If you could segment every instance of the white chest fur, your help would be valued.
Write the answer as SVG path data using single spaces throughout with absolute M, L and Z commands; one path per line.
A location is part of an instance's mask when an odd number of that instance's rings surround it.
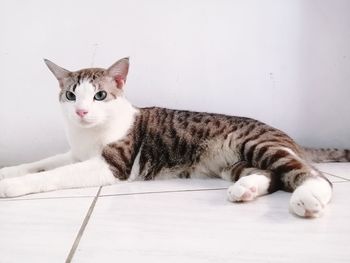
M 68 120 L 67 123 L 67 131 L 69 143 L 70 144 L 73 157 L 79 161 L 83 161 L 101 154 L 101 152 L 104 146 L 110 143 L 115 142 L 125 137 L 125 136 L 132 126 L 134 121 L 135 115 L 137 114 L 138 110 L 131 105 L 125 98 L 119 98 L 112 102 L 112 110 L 110 110 L 106 121 L 101 125 L 88 128 L 80 127 Z

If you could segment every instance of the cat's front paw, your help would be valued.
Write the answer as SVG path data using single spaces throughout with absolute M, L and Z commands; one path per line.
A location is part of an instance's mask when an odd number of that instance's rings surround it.
M 25 195 L 31 193 L 31 191 L 24 181 L 23 178 L 9 178 L 0 181 L 0 198 L 15 197 Z
M 332 189 L 330 185 L 326 180 L 322 179 L 309 179 L 295 190 L 292 195 L 290 202 L 290 210 L 299 216 L 308 218 L 312 218 L 319 217 L 323 214 L 325 209 L 331 198 L 332 194 Z
M 19 165 L 20 166 L 5 167 L 1 169 L 0 170 L 0 180 L 7 179 L 5 178 L 10 178 L 22 176 L 28 173 L 27 172 L 23 167 Z

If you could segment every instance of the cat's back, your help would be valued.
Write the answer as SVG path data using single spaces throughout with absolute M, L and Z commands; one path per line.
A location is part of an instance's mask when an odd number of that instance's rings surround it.
M 235 131 L 240 130 L 242 131 L 247 129 L 263 127 L 269 127 L 269 126 L 257 120 L 245 117 L 227 115 L 215 113 L 200 112 L 184 110 L 179 110 L 156 107 L 140 108 L 141 121 L 146 132 L 152 134 L 156 133 L 163 134 L 175 137 L 178 136 L 183 136 L 198 141 L 205 139 L 214 138 L 224 136 Z
M 241 124 L 258 123 L 263 124 L 263 123 L 251 118 L 221 114 L 219 113 L 197 112 L 198 111 L 183 110 L 173 109 L 158 107 L 146 107 L 144 108 L 140 108 L 140 112 L 146 119 L 152 123 L 164 124 L 168 124 L 172 121 L 175 125 L 178 124 L 182 124 L 182 127 L 187 128 L 191 124 L 204 124 L 210 127 L 215 126 L 225 125 L 234 124 Z
M 145 142 L 165 148 L 176 149 L 181 149 L 180 153 L 188 152 L 188 149 L 196 149 L 205 146 L 212 142 L 229 143 L 231 148 L 235 145 L 239 146 L 253 140 L 262 141 L 284 141 L 296 146 L 292 139 L 288 135 L 281 131 L 257 120 L 245 117 L 225 115 L 223 114 L 178 110 L 156 107 L 140 108 L 139 128 L 143 131 L 143 135 Z

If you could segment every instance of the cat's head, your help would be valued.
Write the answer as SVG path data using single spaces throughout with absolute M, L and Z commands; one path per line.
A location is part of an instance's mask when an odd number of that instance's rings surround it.
M 48 60 L 44 60 L 50 70 L 58 80 L 60 89 L 59 100 L 62 106 L 64 114 L 69 122 L 82 127 L 88 128 L 104 124 L 114 114 L 118 105 L 123 103 L 123 88 L 126 81 L 129 65 L 129 58 L 122 58 L 107 69 L 97 68 L 89 68 L 71 72 L 61 67 Z

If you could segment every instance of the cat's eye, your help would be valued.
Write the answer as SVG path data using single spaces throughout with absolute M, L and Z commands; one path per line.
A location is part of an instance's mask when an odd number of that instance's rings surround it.
M 95 100 L 100 101 L 104 100 L 107 96 L 107 93 L 104 91 L 100 91 L 96 93 L 94 97 Z
M 74 93 L 70 91 L 66 91 L 66 98 L 70 101 L 75 101 L 76 99 L 76 97 Z

